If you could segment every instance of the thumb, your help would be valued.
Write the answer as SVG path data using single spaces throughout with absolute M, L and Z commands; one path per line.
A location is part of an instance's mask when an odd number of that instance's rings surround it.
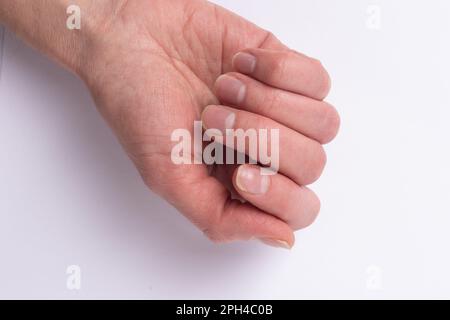
M 231 198 L 230 193 L 217 179 L 209 175 L 207 167 L 202 165 L 184 166 L 185 172 L 182 179 L 176 179 L 176 183 L 166 190 L 165 198 L 171 203 L 206 234 L 212 241 L 220 243 L 241 240 L 259 239 L 267 244 L 279 247 L 291 248 L 295 242 L 293 231 L 285 222 L 249 204 L 245 204 Z

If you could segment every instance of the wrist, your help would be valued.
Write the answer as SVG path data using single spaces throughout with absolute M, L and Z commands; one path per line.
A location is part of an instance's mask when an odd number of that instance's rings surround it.
M 72 0 L 4 0 L 0 9 L 0 22 L 10 29 L 27 42 L 61 64 L 74 73 L 79 74 L 83 64 L 89 56 L 89 48 L 94 46 L 102 33 L 101 29 L 107 25 L 110 18 L 107 11 L 112 11 L 122 0 L 112 2 L 101 0 Z M 71 4 L 80 8 L 80 28 L 69 28 L 66 23 L 71 17 L 67 10 Z

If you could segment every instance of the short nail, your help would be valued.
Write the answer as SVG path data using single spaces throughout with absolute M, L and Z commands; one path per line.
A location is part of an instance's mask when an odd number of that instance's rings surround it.
M 217 89 L 217 93 L 220 99 L 225 101 L 231 104 L 238 105 L 242 103 L 245 97 L 246 91 L 246 87 L 243 82 L 234 77 L 226 75 L 222 75 L 217 79 L 216 83 Z
M 242 52 L 240 52 L 235 55 L 233 59 L 233 65 L 236 70 L 242 73 L 247 74 L 252 74 L 254 71 L 256 67 L 256 63 L 257 63 L 256 57 L 248 53 Z
M 242 191 L 253 194 L 257 195 L 264 194 L 268 191 L 270 184 L 270 177 L 266 175 L 261 175 L 261 170 L 257 167 L 243 165 L 239 167 L 237 174 L 236 181 L 237 187 Z
M 262 242 L 267 245 L 278 248 L 291 249 L 292 249 L 292 246 L 287 242 L 283 240 L 272 239 L 266 238 L 261 238 L 263 239 L 258 239 Z
M 236 117 L 234 112 L 227 108 L 219 106 L 208 106 L 204 111 L 202 115 L 202 119 L 204 126 L 208 129 L 216 129 L 220 130 L 224 134 L 226 134 L 226 129 L 234 129 L 235 119 Z

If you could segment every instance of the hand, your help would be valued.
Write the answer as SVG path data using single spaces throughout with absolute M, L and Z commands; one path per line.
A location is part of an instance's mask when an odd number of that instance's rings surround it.
M 88 14 L 93 20 L 87 23 L 91 32 L 70 67 L 86 82 L 101 113 L 113 129 L 149 187 L 168 201 L 194 223 L 212 240 L 218 242 L 257 238 L 268 244 L 290 248 L 294 243 L 293 231 L 307 226 L 313 222 L 321 206 L 315 194 L 305 186 L 315 181 L 321 175 L 326 159 L 322 144 L 335 138 L 339 125 L 339 116 L 333 107 L 322 101 L 330 89 L 330 81 L 327 73 L 318 61 L 290 50 L 271 34 L 222 8 L 202 0 L 127 0 L 106 2 L 100 1 L 90 6 Z M 226 117 L 231 114 L 234 120 L 231 124 L 234 128 L 276 128 L 280 130 L 280 172 L 272 176 L 261 176 L 256 165 L 231 166 L 227 165 L 216 166 L 212 172 L 204 165 L 175 165 L 171 159 L 171 151 L 175 143 L 170 140 L 173 130 L 184 128 L 193 131 L 194 121 L 202 119 L 206 127 L 224 128 Z M 236 192 L 246 203 L 231 198 L 230 190 Z
M 90 61 L 80 67 L 80 73 L 92 92 L 100 111 L 114 130 L 148 186 L 175 206 L 213 240 L 220 242 L 241 239 L 257 238 L 274 245 L 290 247 L 294 244 L 293 230 L 306 227 L 315 219 L 320 207 L 318 197 L 304 185 L 312 183 L 319 177 L 325 164 L 325 154 L 321 144 L 333 139 L 338 129 L 339 118 L 334 108 L 322 101 L 330 89 L 329 77 L 319 62 L 288 49 L 271 34 L 220 7 L 204 1 L 181 0 L 133 1 L 121 1 L 114 15 L 105 21 L 98 33 L 98 37 L 87 50 Z M 207 127 L 220 127 L 229 112 L 235 113 L 234 128 L 280 128 L 280 173 L 273 176 L 259 176 L 256 166 L 244 165 L 240 167 L 222 165 L 217 167 L 212 176 L 205 165 L 175 165 L 171 160 L 171 151 L 174 143 L 169 140 L 174 129 L 185 128 L 192 131 L 194 121 L 202 118 Z M 232 200 L 227 185 L 227 180 L 248 203 Z M 225 110 L 219 103 L 234 107 Z

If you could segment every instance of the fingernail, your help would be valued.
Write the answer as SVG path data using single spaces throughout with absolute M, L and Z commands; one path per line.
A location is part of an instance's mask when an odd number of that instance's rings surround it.
M 231 76 L 223 75 L 218 78 L 216 82 L 217 94 L 220 100 L 224 101 L 231 104 L 238 105 L 242 103 L 245 97 L 246 91 L 246 87 L 243 82 Z
M 252 74 L 254 71 L 256 67 L 256 63 L 257 63 L 256 57 L 248 53 L 242 52 L 240 52 L 235 55 L 232 63 L 234 68 L 238 71 L 245 74 Z
M 262 242 L 267 245 L 278 248 L 291 249 L 292 249 L 292 247 L 288 242 L 281 240 L 274 239 L 262 238 L 263 239 L 258 239 Z
M 216 129 L 220 130 L 224 134 L 226 134 L 226 130 L 234 128 L 235 121 L 236 115 L 229 109 L 224 107 L 218 106 L 207 106 L 202 115 L 202 120 L 206 128 L 211 129 Z
M 270 177 L 266 175 L 261 175 L 261 170 L 257 167 L 242 165 L 244 166 L 240 166 L 237 173 L 236 182 L 237 187 L 242 191 L 257 195 L 265 194 L 268 190 L 270 185 Z

